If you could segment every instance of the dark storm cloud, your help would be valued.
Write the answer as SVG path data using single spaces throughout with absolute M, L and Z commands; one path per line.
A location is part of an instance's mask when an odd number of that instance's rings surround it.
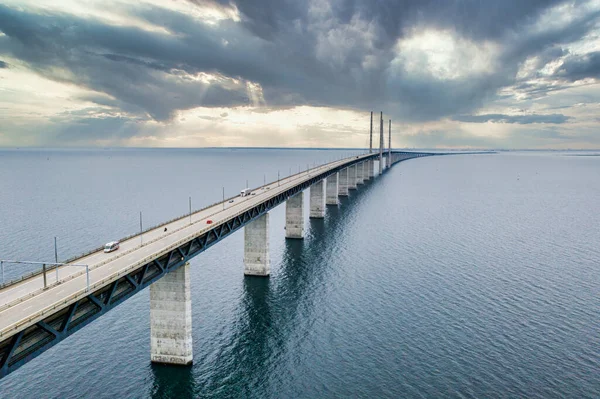
M 0 28 L 6 36 L 0 37 L 0 52 L 7 53 L 28 63 L 34 71 L 52 79 L 59 80 L 67 79 L 61 74 L 54 75 L 56 67 L 72 72 L 73 83 L 107 94 L 119 101 L 142 109 L 157 120 L 165 120 L 170 118 L 174 110 L 191 108 L 198 105 L 217 106 L 248 103 L 244 85 L 229 82 L 219 85 L 212 85 L 192 79 L 188 74 L 202 71 L 218 71 L 219 66 L 210 55 L 219 51 L 218 39 L 213 33 L 196 31 L 194 37 L 182 39 L 132 28 L 106 25 L 96 21 L 65 15 L 28 13 L 0 6 Z M 251 48 L 238 53 L 240 69 L 249 64 L 242 59 Z
M 160 122 L 170 119 L 176 111 L 201 106 L 228 106 L 245 105 L 251 102 L 245 82 L 260 83 L 267 106 L 283 107 L 304 104 L 360 109 L 384 109 L 407 120 L 432 120 L 455 115 L 470 114 L 497 96 L 498 89 L 516 84 L 515 75 L 522 61 L 537 54 L 540 66 L 565 55 L 561 45 L 584 37 L 598 21 L 598 15 L 590 13 L 565 26 L 540 32 L 529 31 L 529 26 L 550 7 L 565 2 L 556 0 L 509 0 L 501 2 L 489 0 L 419 0 L 387 1 L 349 0 L 332 2 L 326 10 L 310 16 L 308 2 L 300 0 L 272 0 L 260 2 L 245 0 L 188 0 L 192 3 L 238 9 L 243 22 L 223 21 L 216 25 L 203 24 L 187 15 L 163 8 L 139 5 L 120 11 L 164 28 L 173 34 L 146 31 L 139 28 L 109 25 L 97 20 L 58 13 L 34 12 L 0 6 L 0 52 L 21 60 L 38 73 L 54 80 L 64 80 L 100 93 L 85 100 L 133 114 L 145 114 Z M 499 44 L 501 62 L 482 75 L 472 75 L 457 79 L 446 79 L 408 73 L 401 64 L 393 69 L 390 63 L 395 58 L 394 45 L 417 26 L 447 29 L 475 42 L 492 40 Z M 597 57 L 565 63 L 565 76 L 597 76 Z M 365 27 L 352 25 L 360 20 L 372 28 L 373 46 L 363 41 Z M 200 72 L 217 76 L 210 84 L 195 77 Z M 343 50 L 338 60 L 326 57 Z M 316 48 L 324 43 L 323 52 L 318 54 Z M 57 69 L 67 70 L 69 74 L 56 73 Z M 374 62 L 366 68 L 367 56 Z
M 413 26 L 417 23 L 423 23 L 429 26 L 452 29 L 467 37 L 481 39 L 495 39 L 501 37 L 509 30 L 515 30 L 524 22 L 530 20 L 550 7 L 566 2 L 562 0 L 507 0 L 501 1 L 459 0 L 346 0 L 330 2 L 334 20 L 343 24 L 348 23 L 357 15 L 366 20 L 372 21 L 380 28 L 378 46 L 386 48 L 394 45 L 396 39 L 404 34 L 404 30 Z M 224 6 L 235 5 L 241 13 L 246 24 L 255 32 L 270 38 L 288 30 L 294 21 L 305 22 L 308 16 L 308 2 L 300 0 L 274 0 L 262 1 L 259 6 L 255 0 L 188 0 L 196 4 L 208 4 L 215 3 Z
M 470 123 L 478 123 L 495 122 L 500 123 L 523 124 L 543 123 L 546 124 L 561 124 L 565 123 L 571 118 L 567 116 L 560 114 L 540 115 L 536 114 L 526 115 L 515 115 L 493 114 L 486 114 L 484 115 L 462 115 L 454 116 L 451 120 Z
M 8 64 L 5 62 L 0 60 L 0 68 L 8 68 Z
M 600 78 L 600 52 L 597 51 L 587 54 L 568 57 L 559 69 L 556 76 L 572 81 L 576 81 L 587 78 Z

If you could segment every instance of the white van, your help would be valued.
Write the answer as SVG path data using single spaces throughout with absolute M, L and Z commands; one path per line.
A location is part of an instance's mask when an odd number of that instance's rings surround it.
M 107 253 L 114 251 L 115 251 L 120 248 L 119 247 L 120 243 L 117 241 L 113 241 L 106 244 L 105 244 L 104 248 L 104 252 Z
M 242 190 L 241 191 L 240 196 L 243 197 L 247 196 L 251 194 L 251 190 L 250 188 L 246 188 Z

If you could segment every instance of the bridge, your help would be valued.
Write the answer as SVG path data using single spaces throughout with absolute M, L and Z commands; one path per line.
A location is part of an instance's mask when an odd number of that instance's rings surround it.
M 264 185 L 252 190 L 250 195 L 233 197 L 121 241 L 120 249 L 106 254 L 101 248 L 68 263 L 46 263 L 41 271 L 0 286 L 0 379 L 10 373 L 150 285 L 151 362 L 186 365 L 192 363 L 192 340 L 189 260 L 244 226 L 244 274 L 250 276 L 270 276 L 269 239 L 269 210 L 286 202 L 286 239 L 300 239 L 304 238 L 304 193 L 309 188 L 310 218 L 324 218 L 327 205 L 338 205 L 338 196 L 348 196 L 350 191 L 381 174 L 396 163 L 414 158 L 441 154 L 383 150 L 383 129 L 381 125 L 379 153 L 369 153 L 328 163 Z

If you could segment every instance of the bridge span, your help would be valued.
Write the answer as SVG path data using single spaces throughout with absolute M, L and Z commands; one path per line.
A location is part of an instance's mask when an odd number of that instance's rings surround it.
M 119 251 L 107 253 L 100 250 L 17 282 L 0 287 L 0 378 L 7 375 L 143 289 L 150 286 L 151 358 L 153 362 L 176 364 L 190 364 L 192 360 L 191 309 L 189 260 L 244 226 L 244 274 L 256 276 L 268 276 L 270 272 L 269 243 L 268 237 L 269 211 L 282 203 L 286 203 L 286 238 L 301 240 L 304 236 L 304 191 L 309 188 L 310 218 L 324 218 L 327 205 L 338 205 L 338 196 L 347 196 L 349 192 L 398 162 L 413 158 L 440 154 L 416 152 L 389 151 L 356 156 L 325 164 L 254 189 L 251 195 L 234 197 L 122 241 Z

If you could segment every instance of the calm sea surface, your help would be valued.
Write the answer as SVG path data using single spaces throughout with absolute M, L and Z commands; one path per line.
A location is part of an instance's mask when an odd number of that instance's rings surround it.
M 463 155 L 432 157 L 406 161 L 342 199 L 339 207 L 328 207 L 325 220 L 309 220 L 305 205 L 307 234 L 304 241 L 285 241 L 283 205 L 270 213 L 271 278 L 243 277 L 243 234 L 241 230 L 191 261 L 192 280 L 194 365 L 189 368 L 154 366 L 149 361 L 149 292 L 142 292 L 0 381 L 0 398 L 348 398 L 452 397 L 471 398 L 600 398 L 600 156 L 577 156 L 567 153 L 503 153 L 492 155 Z M 187 213 L 189 195 L 194 209 L 220 200 L 224 184 L 226 197 L 233 195 L 246 185 L 256 186 L 312 164 L 335 159 L 348 152 L 300 150 L 0 150 L 0 259 L 54 260 L 53 236 L 57 236 L 60 260 L 137 231 L 141 210 L 145 227 Z M 11 277 L 25 270 L 11 265 Z

